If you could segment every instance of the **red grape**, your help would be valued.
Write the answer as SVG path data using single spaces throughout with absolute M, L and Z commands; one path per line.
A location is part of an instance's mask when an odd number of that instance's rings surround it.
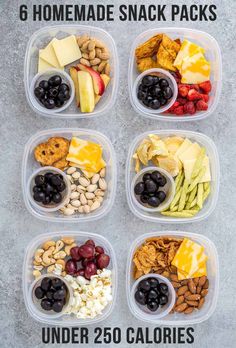
M 67 274 L 72 275 L 74 275 L 77 270 L 77 266 L 76 262 L 71 259 L 67 261 L 65 266 L 65 270 Z
M 89 262 L 86 267 L 85 270 L 85 277 L 86 279 L 90 279 L 91 277 L 92 276 L 97 274 L 97 268 L 95 264 L 96 263 L 90 262 Z
M 79 253 L 79 248 L 80 247 L 76 246 L 72 248 L 71 247 L 70 254 L 73 260 L 78 261 L 80 261 L 82 257 L 81 256 Z
M 104 253 L 104 249 L 100 246 L 96 246 L 95 248 L 95 252 L 98 254 L 103 254 Z
M 105 268 L 109 265 L 110 259 L 110 257 L 106 254 L 102 253 L 104 254 L 99 254 L 96 259 L 98 268 L 101 269 Z
M 96 263 L 96 260 L 93 258 L 84 258 L 82 261 L 82 266 L 85 268 L 89 262 L 93 262 Z
M 82 268 L 80 269 L 76 272 L 76 276 L 80 276 L 84 277 L 85 275 L 85 270 Z
M 84 258 L 92 258 L 94 255 L 95 250 L 94 246 L 90 245 L 85 245 L 87 244 L 83 245 L 79 248 L 79 251 L 80 255 Z
M 91 239 L 87 240 L 85 243 L 86 245 L 90 245 L 95 247 L 95 242 Z

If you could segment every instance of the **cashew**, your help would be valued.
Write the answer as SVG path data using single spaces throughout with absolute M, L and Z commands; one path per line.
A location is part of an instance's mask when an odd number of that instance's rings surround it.
M 61 265 L 63 270 L 65 269 L 65 260 L 61 259 L 60 259 L 56 260 L 56 262 L 55 267 L 57 265 Z
M 61 274 L 62 277 L 65 277 L 66 276 L 66 272 L 64 270 Z
M 49 249 L 44 252 L 42 259 L 43 259 L 43 263 L 41 264 L 48 266 L 55 263 L 55 261 L 52 256 L 55 249 L 54 247 L 50 247 Z
M 55 265 L 49 265 L 51 266 L 47 267 L 47 273 L 52 273 L 54 271 L 55 267 Z
M 56 242 L 55 244 L 55 241 L 51 240 L 47 241 L 42 245 L 42 247 L 44 250 L 48 250 L 50 248 L 48 247 L 55 246 Z
M 34 275 L 35 279 L 39 278 L 41 276 L 41 272 L 38 270 L 34 270 L 33 273 L 33 277 Z
M 34 268 L 36 270 L 42 271 L 43 270 L 43 266 L 41 265 L 34 265 L 33 269 Z
M 58 240 L 56 243 L 55 250 L 54 248 L 53 254 L 55 254 L 59 252 L 64 246 L 64 242 L 62 240 Z
M 37 249 L 34 256 L 36 262 L 40 264 L 42 261 L 42 256 L 44 252 L 44 249 Z
M 34 260 L 33 263 L 35 266 L 40 266 L 41 264 L 41 262 L 38 262 Z
M 71 255 L 70 254 L 70 250 L 77 245 L 74 243 L 70 245 L 67 245 L 64 250 L 67 256 Z
M 66 256 L 66 252 L 62 250 L 60 250 L 60 251 L 55 254 L 54 253 L 54 257 L 57 261 L 57 259 L 64 259 Z
M 71 237 L 62 237 L 61 239 L 66 245 L 70 245 L 74 243 L 75 240 Z

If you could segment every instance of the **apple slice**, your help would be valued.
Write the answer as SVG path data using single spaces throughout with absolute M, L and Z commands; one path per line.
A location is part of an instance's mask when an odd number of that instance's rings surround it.
M 105 90 L 105 85 L 102 79 L 100 74 L 91 68 L 86 66 L 82 64 L 79 64 L 77 65 L 80 70 L 88 72 L 91 76 L 93 81 L 94 93 L 98 95 L 102 96 Z
M 81 112 L 92 112 L 94 109 L 95 105 L 94 94 L 93 83 L 91 75 L 88 72 L 84 71 L 78 71 L 77 74 L 79 89 L 80 106 Z
M 102 80 L 103 80 L 105 86 L 105 90 L 110 81 L 110 77 L 109 76 L 105 74 L 102 74 L 100 75 Z M 101 98 L 102 97 L 96 94 L 95 95 L 95 105 L 98 103 Z
M 76 67 L 70 67 L 70 70 L 69 70 L 71 78 L 72 78 L 74 85 L 75 89 L 76 103 L 79 108 L 80 102 L 79 89 L 79 85 L 77 73 L 78 73 L 78 68 Z

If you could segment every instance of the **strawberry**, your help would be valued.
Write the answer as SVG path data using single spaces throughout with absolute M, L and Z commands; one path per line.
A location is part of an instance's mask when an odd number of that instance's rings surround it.
M 179 107 L 175 108 L 174 113 L 179 116 L 184 114 L 184 106 L 177 106 Z
M 200 95 L 200 93 L 194 89 L 190 89 L 188 93 L 187 97 L 189 101 L 193 101 L 197 100 L 201 98 Z
M 195 114 L 196 110 L 194 103 L 192 101 L 188 101 L 184 106 L 184 112 L 188 114 Z
M 207 94 L 200 94 L 202 100 L 207 103 L 209 100 L 209 95 Z
M 187 85 L 183 85 L 181 84 L 179 85 L 178 86 L 178 93 L 181 97 L 185 97 L 187 96 L 190 89 Z
M 196 91 L 200 91 L 200 88 L 198 84 L 192 84 L 191 87 L 191 89 L 195 89 Z
M 196 104 L 196 109 L 200 111 L 204 111 L 208 109 L 208 105 L 207 104 L 204 100 L 198 100 Z
M 187 103 L 187 99 L 185 98 L 177 98 L 177 103 L 178 101 L 180 105 L 185 105 Z
M 208 81 L 203 82 L 199 84 L 199 86 L 204 92 L 208 94 L 211 90 L 212 88 L 211 83 L 208 79 Z

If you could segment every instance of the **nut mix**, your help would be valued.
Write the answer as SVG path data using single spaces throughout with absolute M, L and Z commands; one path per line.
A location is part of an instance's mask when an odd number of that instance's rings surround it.
M 72 237 L 65 236 L 58 240 L 47 240 L 35 251 L 33 263 L 33 276 L 37 279 L 43 274 L 48 273 L 49 275 L 44 278 L 34 291 L 36 297 L 40 302 L 41 308 L 47 311 L 61 312 L 68 301 L 68 287 L 71 287 L 72 293 L 69 304 L 65 310 L 65 314 L 74 314 L 78 318 L 93 318 L 102 313 L 103 309 L 112 301 L 112 271 L 108 269 L 110 262 L 110 257 L 105 251 L 103 246 L 96 245 L 92 239 L 87 240 L 84 244 L 80 244 Z M 65 279 L 65 284 L 62 279 Z
M 138 247 L 133 256 L 134 270 L 134 279 L 139 279 L 142 275 L 152 273 L 160 274 L 170 280 L 176 292 L 176 302 L 172 312 L 190 314 L 195 310 L 200 310 L 204 303 L 208 293 L 209 283 L 207 276 L 206 262 L 207 258 L 204 252 L 204 248 L 200 245 L 186 238 L 176 238 L 166 236 L 162 237 L 155 237 L 149 238 L 139 247 Z
M 71 191 L 71 195 L 60 210 L 61 213 L 67 216 L 75 214 L 88 214 L 100 208 L 103 202 L 107 190 L 106 173 L 106 164 L 103 158 L 103 150 L 101 145 L 93 142 L 82 139 L 77 137 L 73 137 L 69 140 L 62 137 L 51 137 L 46 142 L 38 144 L 34 150 L 35 159 L 43 166 L 50 165 L 64 171 L 68 178 Z M 51 181 L 45 186 L 45 179 L 41 176 L 35 181 L 34 195 L 45 195 L 47 192 L 47 198 L 49 202 L 57 202 L 61 201 L 61 185 L 55 188 L 60 192 L 56 192 Z M 49 180 L 55 181 L 52 173 L 46 173 L 45 178 L 50 176 Z M 60 174 L 57 174 L 59 181 Z M 63 189 L 66 189 L 64 184 Z
M 154 68 L 158 68 L 166 70 L 170 72 L 176 80 L 178 87 L 178 95 L 175 103 L 163 114 L 172 114 L 177 116 L 188 115 L 190 116 L 200 111 L 206 111 L 208 108 L 209 95 L 212 88 L 210 80 L 210 75 L 211 65 L 205 57 L 205 50 L 200 46 L 186 39 L 182 41 L 178 38 L 174 40 L 164 33 L 155 35 L 137 47 L 135 51 L 136 64 L 138 72 L 142 72 Z M 157 109 L 161 106 L 167 104 L 167 100 L 164 98 L 166 91 L 161 91 L 160 88 L 154 90 L 152 86 L 145 85 L 140 89 L 138 97 L 141 102 L 153 109 Z
M 110 81 L 111 66 L 109 61 L 110 57 L 109 51 L 105 44 L 96 38 L 92 38 L 87 35 L 79 36 L 71 35 L 61 39 L 53 38 L 45 48 L 39 50 L 38 71 L 42 73 L 53 68 L 61 70 L 68 69 L 75 88 L 75 93 L 76 105 L 82 113 L 86 113 L 93 112 L 95 107 L 103 95 Z M 45 108 L 50 109 L 62 106 L 70 97 L 70 87 L 63 81 L 59 73 L 53 76 L 48 80 L 42 80 L 39 84 L 35 86 L 34 93 L 35 97 L 40 101 Z

